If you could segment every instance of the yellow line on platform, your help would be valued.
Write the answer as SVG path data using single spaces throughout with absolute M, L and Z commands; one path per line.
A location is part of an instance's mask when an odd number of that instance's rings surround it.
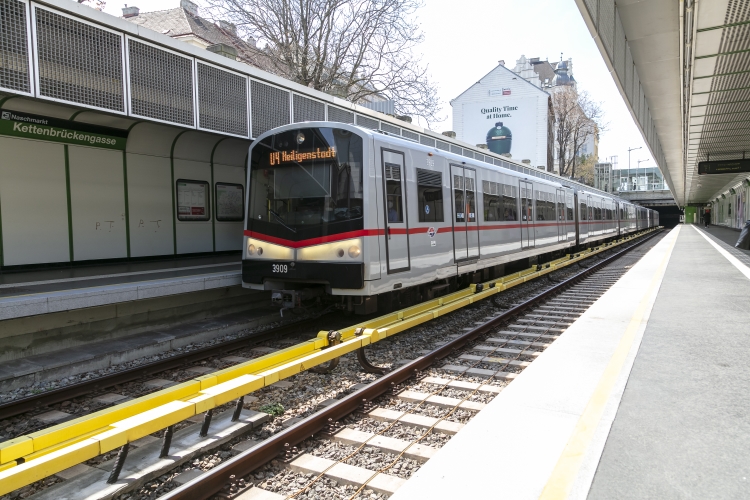
M 653 298 L 658 289 L 679 233 L 679 225 L 669 248 L 658 267 L 643 297 L 637 306 L 626 329 L 606 367 L 601 378 L 552 472 L 539 498 L 541 500 L 562 500 L 567 499 L 580 469 L 581 464 L 599 423 L 614 386 L 622 370 L 643 320 L 653 302 Z
M 477 292 L 478 285 L 389 314 L 340 330 L 342 342 L 329 347 L 326 332 L 319 332 L 317 337 L 276 352 L 212 373 L 200 376 L 172 387 L 24 436 L 0 443 L 0 496 L 162 429 L 323 363 L 471 304 L 500 292 L 549 273 L 631 240 L 635 236 L 630 236 L 498 279 L 481 284 L 482 290 Z M 357 337 L 355 330 L 362 328 L 362 334 Z M 642 236 L 654 229 L 637 234 Z

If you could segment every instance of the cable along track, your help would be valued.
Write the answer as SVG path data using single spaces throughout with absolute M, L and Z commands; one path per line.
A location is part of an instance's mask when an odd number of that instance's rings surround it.
M 624 274 L 646 251 L 629 253 L 661 233 L 655 232 L 530 299 L 486 319 L 435 350 L 387 374 L 356 392 L 338 401 L 161 497 L 165 499 L 229 498 L 291 498 L 308 499 L 331 493 L 330 498 L 380 498 L 389 496 L 441 446 L 535 359 Z M 252 475 L 259 470 L 277 470 L 277 477 L 268 478 L 266 473 Z M 413 429 L 406 432 L 393 432 L 400 426 Z M 377 460 L 357 458 L 375 453 Z

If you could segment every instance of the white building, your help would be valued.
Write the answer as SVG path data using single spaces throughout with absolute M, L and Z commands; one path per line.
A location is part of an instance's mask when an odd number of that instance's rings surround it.
M 461 94 L 451 101 L 453 112 L 453 128 L 458 139 L 471 144 L 487 145 L 488 149 L 501 154 L 506 153 L 515 159 L 544 170 L 550 169 L 553 163 L 553 117 L 549 93 L 504 66 L 504 62 L 500 60 L 500 64 Z

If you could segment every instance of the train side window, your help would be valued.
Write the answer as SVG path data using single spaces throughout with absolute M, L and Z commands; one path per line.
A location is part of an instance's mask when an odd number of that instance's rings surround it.
M 476 222 L 476 198 L 475 189 L 476 191 L 475 183 L 473 178 L 467 176 L 463 179 L 465 179 L 466 186 L 465 190 L 466 194 L 466 207 L 468 211 L 468 222 Z
M 492 181 L 482 180 L 483 204 L 484 221 L 496 221 L 503 220 L 500 218 L 502 209 L 500 198 L 500 190 L 502 185 Z
M 418 168 L 417 171 L 417 182 L 419 210 L 419 222 L 444 222 L 444 217 L 443 197 L 442 182 L 442 173 Z
M 463 189 L 464 187 L 464 177 L 460 175 L 454 175 L 454 192 L 455 214 L 455 222 L 462 223 L 466 222 L 465 218 L 464 193 Z
M 510 221 L 518 221 L 517 198 L 517 187 L 508 185 L 500 185 L 502 188 L 503 211 L 501 220 Z
M 404 221 L 402 205 L 401 170 L 401 166 L 390 163 L 385 163 L 386 191 L 388 222 L 401 223 Z
M 178 179 L 176 185 L 177 219 L 180 221 L 206 221 L 210 220 L 210 194 L 209 183 L 205 181 Z
M 546 205 L 547 212 L 546 217 L 547 220 L 555 221 L 557 220 L 555 204 L 555 193 L 546 193 L 547 202 Z
M 585 203 L 581 203 L 579 212 L 580 220 L 587 220 L 587 212 L 588 214 L 587 208 L 587 204 Z
M 242 221 L 244 213 L 244 186 L 240 184 L 224 183 L 215 183 L 215 216 L 217 221 Z
M 568 222 L 572 222 L 574 220 L 574 216 L 573 211 L 574 211 L 573 202 L 573 196 L 569 194 L 567 194 L 566 199 L 566 208 L 567 220 Z

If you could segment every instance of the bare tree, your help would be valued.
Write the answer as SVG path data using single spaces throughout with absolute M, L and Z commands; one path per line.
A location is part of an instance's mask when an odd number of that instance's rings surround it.
M 88 4 L 93 8 L 99 11 L 103 11 L 103 10 L 106 6 L 106 1 L 104 0 L 77 0 L 78 3 L 83 4 Z
M 306 86 L 358 103 L 379 97 L 394 100 L 397 114 L 420 116 L 428 122 L 435 121 L 440 108 L 436 86 L 428 79 L 427 68 L 414 51 L 424 37 L 414 16 L 422 4 L 420 0 L 207 0 L 208 9 L 215 20 L 223 20 L 235 24 L 242 36 L 251 36 L 264 48 L 261 53 L 266 60 L 261 66 L 272 72 Z
M 580 160 L 583 145 L 592 137 L 604 130 L 606 126 L 603 122 L 603 111 L 599 103 L 592 100 L 586 91 L 578 92 L 572 85 L 555 90 L 552 96 L 552 101 L 555 118 L 556 135 L 555 139 L 558 152 L 560 175 L 572 177 L 576 177 L 576 167 Z

